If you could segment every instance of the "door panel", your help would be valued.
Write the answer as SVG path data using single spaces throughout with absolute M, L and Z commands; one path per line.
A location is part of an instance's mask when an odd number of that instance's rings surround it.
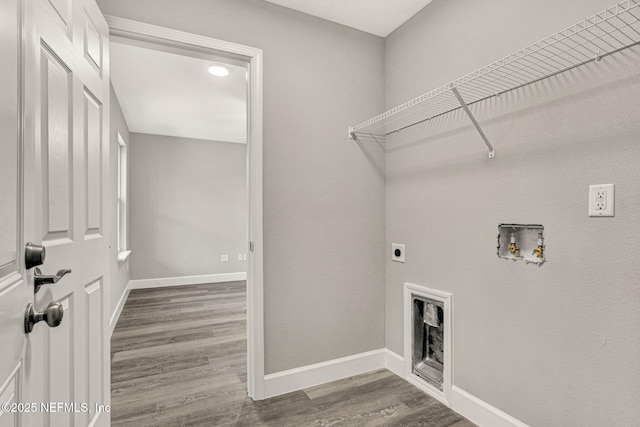
M 72 75 L 68 68 L 57 58 L 52 55 L 50 50 L 46 45 L 42 45 L 40 65 L 42 77 L 41 99 L 41 141 L 42 175 L 43 241 L 64 238 L 70 238 L 70 232 L 72 220 L 72 168 L 71 157 L 72 153 L 71 104 L 71 87 Z
M 16 245 L 18 241 L 17 226 L 18 222 L 18 167 L 19 163 L 18 150 L 18 89 L 19 85 L 18 78 L 19 69 L 18 60 L 18 15 L 17 0 L 2 3 L 0 7 L 0 52 L 3 58 L 0 67 L 0 98 L 2 102 L 0 106 L 0 130 L 2 134 L 2 154 L 0 158 L 0 217 L 0 274 L 0 278 L 5 277 L 1 270 L 16 259 Z M 14 266 L 10 271 L 16 271 Z
M 89 16 L 85 14 L 84 37 L 84 51 L 85 57 L 92 67 L 101 75 L 102 65 L 103 39 L 95 25 Z
M 36 325 L 43 336 L 44 343 L 45 371 L 51 373 L 44 378 L 47 383 L 43 388 L 48 391 L 43 397 L 43 402 L 73 402 L 76 395 L 72 379 L 69 374 L 73 372 L 74 359 L 73 354 L 73 328 L 75 307 L 73 301 L 73 294 L 55 299 L 62 304 L 64 311 L 63 325 L 55 328 L 49 328 L 45 325 Z M 54 412 L 44 412 L 44 425 L 57 426 L 73 426 L 72 412 Z M 37 305 L 41 307 L 47 304 Z
M 54 329 L 43 323 L 35 325 L 33 332 L 28 335 L 30 356 L 35 368 L 26 375 L 26 399 L 38 402 L 68 402 L 76 405 L 79 410 L 46 412 L 31 415 L 31 425 L 56 426 L 109 425 L 109 413 L 82 410 L 109 403 L 109 344 L 105 332 L 109 323 L 108 310 L 108 243 L 104 231 L 109 164 L 108 145 L 108 70 L 103 67 L 108 50 L 108 28 L 94 0 L 34 0 L 27 3 L 25 13 L 28 38 L 25 49 L 25 81 L 34 82 L 25 86 L 25 172 L 25 203 L 32 218 L 25 216 L 24 238 L 45 245 L 47 252 L 45 263 L 41 268 L 44 274 L 52 274 L 61 269 L 73 270 L 57 283 L 43 286 L 33 298 L 36 310 L 41 310 L 54 300 L 65 308 L 62 323 Z M 59 12 L 66 7 L 69 16 L 67 28 L 63 28 L 52 8 Z
M 23 266 L 19 256 L 21 252 L 18 248 L 22 245 L 20 232 L 22 215 L 20 194 L 21 182 L 21 155 L 22 147 L 20 131 L 21 123 L 21 49 L 22 15 L 19 0 L 0 1 L 0 87 L 0 177 L 0 370 L 0 403 L 23 401 L 23 377 L 25 366 L 26 338 L 24 332 L 24 315 L 26 303 L 33 301 L 26 284 Z M 3 413 L 0 409 L 0 426 L 17 426 L 21 421 L 21 414 L 9 412 Z
M 102 157 L 101 149 L 102 143 L 102 107 L 92 94 L 85 89 L 84 94 L 84 147 L 86 155 L 85 160 L 85 169 L 87 186 L 86 203 L 86 231 L 85 236 L 100 234 L 102 219 L 101 220 L 102 183 L 101 171 Z
M 19 386 L 21 382 L 22 368 L 24 363 L 25 339 L 23 326 L 24 318 L 24 307 L 29 299 L 25 291 L 26 286 L 21 274 L 13 272 L 0 280 L 0 317 L 2 321 L 0 325 L 0 343 L 2 343 L 2 351 L 0 351 L 0 392 L 1 398 L 0 403 L 7 402 L 12 399 L 21 401 L 21 390 Z M 0 410 L 0 425 L 4 425 L 4 418 L 14 418 L 11 414 L 4 414 Z
M 0 384 L 0 403 L 17 403 L 20 390 L 21 364 L 19 363 L 12 371 L 4 383 Z M 20 424 L 19 415 L 17 412 L 12 412 L 4 413 L 0 412 L 0 427 L 14 427 Z
M 102 312 L 103 288 L 101 279 L 85 286 L 86 310 L 86 317 L 89 323 L 85 333 L 85 339 L 87 343 L 85 356 L 88 362 L 86 373 L 83 377 L 88 381 L 88 403 L 91 408 L 95 408 L 95 404 L 103 404 L 104 400 L 104 389 L 100 387 L 103 373 L 102 369 L 104 361 L 101 347 L 103 329 L 100 321 Z
M 68 24 L 70 20 L 71 2 L 70 0 L 47 0 L 55 12 L 61 23 L 66 30 Z
M 16 260 L 16 245 L 18 240 L 17 231 L 17 217 L 18 187 L 17 183 L 18 169 L 17 134 L 16 124 L 5 118 L 4 112 L 0 117 L 0 127 L 4 135 L 5 129 L 8 134 L 7 139 L 12 135 L 14 140 L 2 144 L 2 156 L 0 156 L 0 194 L 2 198 L 0 205 L 0 240 L 0 277 L 4 276 L 1 270 L 3 266 L 7 266 Z M 2 90 L 5 84 L 0 83 L 0 98 L 3 104 L 7 102 L 17 106 L 17 101 L 14 94 L 13 101 L 11 95 Z M 10 80 L 0 75 L 0 82 L 12 81 Z
M 0 351 L 0 384 L 4 382 L 10 376 L 10 372 L 22 361 L 25 344 L 23 324 L 24 320 L 24 308 L 29 300 L 29 295 L 23 290 L 27 287 L 21 275 L 15 272 L 4 277 L 0 282 L 0 314 L 2 321 L 0 328 L 0 342 L 2 346 L 2 351 Z

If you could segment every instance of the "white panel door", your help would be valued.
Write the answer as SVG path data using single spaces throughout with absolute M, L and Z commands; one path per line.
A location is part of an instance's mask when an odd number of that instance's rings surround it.
M 66 426 L 109 425 L 109 414 L 101 409 L 109 403 L 108 296 L 108 242 L 106 237 L 108 180 L 108 101 L 109 91 L 108 66 L 108 27 L 94 0 L 33 0 L 25 2 L 24 93 L 24 212 L 23 239 L 46 247 L 46 259 L 41 268 L 44 275 L 53 275 L 60 269 L 73 270 L 54 284 L 43 285 L 33 297 L 35 310 L 41 310 L 54 300 L 64 308 L 62 323 L 54 329 L 41 322 L 27 335 L 29 368 L 25 370 L 24 400 L 30 402 L 46 402 L 54 405 L 23 416 L 27 426 Z M 29 270 L 28 280 L 32 285 L 34 270 Z
M 33 301 L 33 291 L 27 284 L 25 270 L 21 258 L 23 254 L 21 238 L 20 179 L 21 152 L 20 117 L 20 78 L 21 74 L 20 43 L 21 25 L 20 0 L 3 0 L 0 4 L 0 178 L 0 371 L 0 418 L 0 427 L 21 425 L 22 419 L 16 404 L 24 401 L 23 373 L 28 364 L 25 356 L 27 339 L 24 330 L 24 314 L 26 305 Z M 15 406 L 6 408 L 7 403 Z

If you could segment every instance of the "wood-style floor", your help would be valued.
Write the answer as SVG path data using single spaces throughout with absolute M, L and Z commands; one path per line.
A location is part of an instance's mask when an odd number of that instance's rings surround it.
M 112 369 L 112 426 L 377 426 L 381 425 L 408 426 L 469 427 L 473 424 L 387 370 L 381 370 L 257 402 L 246 396 L 246 302 L 245 281 L 138 290 L 131 291 L 112 337 L 111 347 Z

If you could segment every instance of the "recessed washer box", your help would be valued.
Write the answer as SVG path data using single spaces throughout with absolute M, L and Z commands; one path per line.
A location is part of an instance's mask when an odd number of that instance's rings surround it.
M 546 262 L 546 248 L 544 232 L 544 226 L 537 224 L 499 224 L 498 229 L 497 254 L 499 258 L 515 261 L 523 260 L 528 264 L 532 264 L 540 266 Z

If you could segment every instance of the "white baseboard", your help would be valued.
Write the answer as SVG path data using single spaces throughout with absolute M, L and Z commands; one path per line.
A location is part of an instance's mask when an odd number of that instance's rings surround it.
M 487 403 L 454 385 L 451 390 L 450 403 L 450 407 L 461 415 L 480 426 L 493 427 L 528 427 L 526 424 Z M 391 350 L 385 348 L 385 368 L 406 380 L 404 362 L 404 358 Z
M 123 309 L 130 292 L 132 283 L 130 280 L 125 287 L 124 291 L 119 300 L 111 316 L 110 321 L 110 336 L 111 336 L 116 326 L 118 320 Z
M 268 398 L 341 379 L 365 373 L 373 370 L 380 369 L 385 367 L 385 361 L 386 349 L 380 349 L 371 351 L 298 368 L 267 375 L 264 378 L 264 383 L 265 397 Z
M 459 388 L 453 385 L 451 395 L 452 409 L 480 426 L 495 427 L 528 427 L 526 424 Z
M 387 348 L 385 351 L 385 368 L 389 370 L 398 376 L 404 379 L 404 371 L 405 367 L 404 364 L 404 358 L 396 353 L 392 351 Z
M 130 280 L 131 289 L 157 288 L 175 286 L 198 284 L 215 283 L 246 280 L 247 274 L 246 272 L 238 272 L 236 273 L 229 273 L 204 275 L 186 276 L 166 278 L 144 279 Z

